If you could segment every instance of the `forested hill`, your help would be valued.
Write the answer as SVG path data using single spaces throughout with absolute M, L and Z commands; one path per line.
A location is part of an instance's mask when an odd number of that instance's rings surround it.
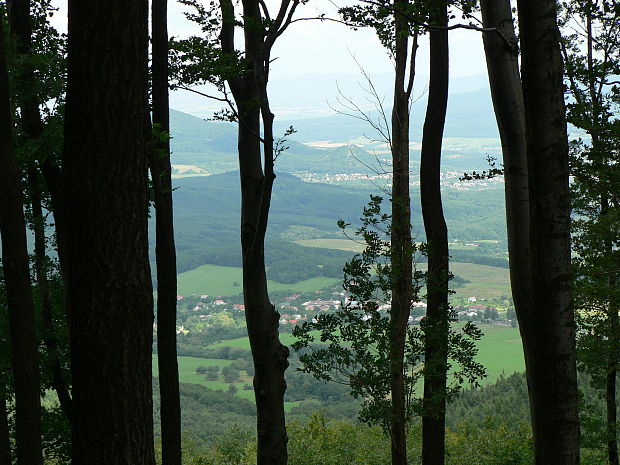
M 488 86 L 474 91 L 452 93 L 449 98 L 448 111 L 444 133 L 444 137 L 482 137 L 495 138 L 499 137 Z M 367 123 L 358 119 L 342 114 L 333 113 L 329 115 L 290 119 L 284 114 L 280 114 L 275 110 L 276 115 L 275 126 L 276 134 L 281 133 L 291 124 L 299 131 L 292 139 L 302 142 L 317 140 L 339 140 L 356 139 L 365 134 L 373 136 L 372 129 Z M 411 132 L 412 140 L 420 142 L 422 123 L 427 103 L 427 99 L 423 96 L 413 104 Z M 193 130 L 191 124 L 184 130 L 183 125 L 187 124 L 187 119 L 182 117 L 183 113 L 172 110 L 172 133 L 177 135 L 186 134 Z M 360 105 L 366 108 L 368 102 L 365 95 L 360 95 Z M 216 126 L 234 128 L 233 124 L 219 123 L 210 123 Z M 218 130 L 214 143 L 223 135 L 224 130 Z M 335 103 L 334 110 L 344 109 Z M 391 110 L 388 105 L 385 109 L 388 115 Z M 377 117 L 379 113 L 369 112 Z M 193 100 L 201 98 L 194 96 Z M 323 107 L 327 105 L 322 101 Z
M 291 120 L 282 115 L 275 115 L 275 136 L 280 138 L 291 124 L 298 131 L 287 139 L 288 150 L 276 161 L 276 169 L 289 172 L 320 172 L 343 173 L 368 171 L 364 165 L 376 165 L 376 156 L 384 159 L 386 147 L 369 139 L 382 140 L 381 136 L 366 122 L 356 118 L 337 113 L 325 116 Z M 445 139 L 458 139 L 458 157 L 445 157 L 443 164 L 444 169 L 483 169 L 486 165 L 486 155 L 499 156 L 499 139 L 487 88 L 472 92 L 453 94 L 449 103 L 450 111 L 444 134 Z M 238 169 L 236 152 L 237 148 L 236 127 L 233 123 L 209 121 L 171 109 L 172 162 L 180 164 L 196 164 L 210 171 L 219 173 Z M 413 143 L 421 141 L 421 120 L 426 104 L 425 100 L 421 99 L 413 105 L 413 123 L 411 127 L 411 139 Z M 419 150 L 413 145 L 412 150 L 413 165 L 419 158 Z M 380 115 L 374 110 L 368 113 L 372 121 L 379 121 Z M 449 152 L 453 148 L 450 143 L 444 143 L 444 150 Z M 317 143 L 326 141 L 331 144 L 324 145 Z
M 268 233 L 267 260 L 269 264 L 294 259 L 305 263 L 334 266 L 339 276 L 344 262 L 350 257 L 351 253 L 326 249 L 302 247 L 291 241 L 302 239 L 329 238 L 344 238 L 336 224 L 339 218 L 355 225 L 372 192 L 361 188 L 305 182 L 294 175 L 279 172 L 275 181 Z M 240 200 L 238 171 L 216 175 L 175 179 L 175 227 L 179 272 L 185 271 L 203 264 L 241 266 L 241 257 L 239 247 L 239 222 Z M 505 229 L 502 192 L 496 188 L 491 190 L 469 191 L 448 190 L 445 194 L 445 210 L 451 237 L 466 240 L 496 239 L 505 237 Z M 418 192 L 414 191 L 412 207 L 414 218 L 421 218 Z M 419 221 L 413 226 L 419 240 L 423 239 L 422 225 Z M 460 254 L 458 261 L 475 261 Z M 373 193 L 381 194 L 378 189 Z

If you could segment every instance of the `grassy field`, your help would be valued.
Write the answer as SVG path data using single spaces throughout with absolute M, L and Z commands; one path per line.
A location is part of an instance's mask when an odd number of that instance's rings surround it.
M 241 293 L 242 271 L 241 267 L 229 267 L 213 265 L 204 265 L 178 275 L 178 291 L 179 295 L 206 294 L 220 296 L 236 295 Z M 273 281 L 268 281 L 269 291 L 276 291 L 289 290 L 299 292 L 311 292 L 337 283 L 341 280 L 334 278 L 317 277 L 291 284 L 284 284 Z
M 518 328 L 514 328 L 496 325 L 486 325 L 478 325 L 483 330 L 484 334 L 483 338 L 478 343 L 479 350 L 478 361 L 484 365 L 488 375 L 482 384 L 487 384 L 495 382 L 502 372 L 509 375 L 515 372 L 521 372 L 525 370 L 520 337 Z M 249 350 L 249 342 L 247 338 L 239 338 L 216 343 L 211 347 L 227 346 Z M 296 340 L 291 334 L 286 333 L 280 335 L 281 342 L 286 345 L 290 345 Z
M 468 263 L 452 262 L 450 265 L 452 273 L 470 282 L 465 284 L 463 287 L 455 289 L 456 296 L 463 297 L 475 296 L 479 298 L 492 299 L 511 295 L 508 269 L 502 268 Z M 347 239 L 309 239 L 295 241 L 301 245 L 311 247 L 317 247 L 337 249 L 356 252 L 360 252 L 363 248 L 363 244 Z M 421 264 L 419 269 L 425 269 L 426 264 Z M 475 241 L 478 242 L 495 242 L 488 239 L 488 241 Z M 474 247 L 466 247 L 470 250 Z
M 506 327 L 494 325 L 481 325 L 484 332 L 482 340 L 478 342 L 479 353 L 478 360 L 483 364 L 487 371 L 487 377 L 482 384 L 490 384 L 496 381 L 501 373 L 509 375 L 515 372 L 521 372 L 525 371 L 524 361 L 520 336 L 517 328 Z
M 485 335 L 478 344 L 479 352 L 477 359 L 486 368 L 487 376 L 480 384 L 484 385 L 494 383 L 502 373 L 509 375 L 515 372 L 524 372 L 524 363 L 521 342 L 518 329 L 493 325 L 480 325 Z M 232 360 L 198 358 L 194 357 L 178 356 L 180 382 L 187 383 L 199 384 L 211 389 L 227 392 L 230 384 L 223 381 L 221 374 L 218 380 L 208 381 L 206 374 L 196 374 L 197 367 L 217 365 L 222 368 L 231 364 Z M 236 396 L 253 401 L 254 397 L 253 390 L 244 390 L 244 385 L 252 383 L 252 379 L 242 370 L 239 382 L 233 383 L 237 388 Z M 217 343 L 211 347 L 226 346 L 249 349 L 249 342 L 247 338 L 238 338 Z M 281 342 L 289 346 L 296 339 L 290 334 L 281 334 Z M 157 356 L 153 354 L 153 375 L 158 376 Z M 300 402 L 285 402 L 285 411 L 289 411 Z
M 339 239 L 334 238 L 330 239 L 304 239 L 295 241 L 297 244 L 308 247 L 313 247 L 333 249 L 356 252 L 362 252 L 365 246 L 363 242 L 359 242 L 348 239 Z
M 222 368 L 231 364 L 233 360 L 196 358 L 198 357 L 178 356 L 179 377 L 180 383 L 189 383 L 202 385 L 210 389 L 217 390 L 228 391 L 230 384 L 224 382 L 220 374 L 219 380 L 212 381 L 208 380 L 206 374 L 200 374 L 196 373 L 196 368 L 200 366 L 211 366 L 216 365 Z M 235 395 L 238 397 L 254 401 L 254 394 L 253 390 L 245 390 L 243 385 L 252 384 L 252 378 L 248 376 L 246 372 L 242 371 L 239 382 L 233 383 L 238 389 Z M 158 376 L 157 355 L 153 354 L 152 358 L 153 376 Z M 293 402 L 285 402 L 285 410 L 288 412 L 294 407 L 300 403 L 298 400 Z M 247 347 L 249 351 L 249 343 L 247 338 L 243 338 L 244 344 L 235 345 L 235 347 Z M 288 344 L 290 339 L 292 342 L 292 336 L 288 334 L 289 338 L 281 338 Z M 224 343 L 223 345 L 229 345 Z
M 504 268 L 466 263 L 452 262 L 450 266 L 452 273 L 471 282 L 464 284 L 463 287 L 455 289 L 455 295 L 464 297 L 475 296 L 479 298 L 493 299 L 511 295 L 511 291 L 509 277 L 509 270 Z

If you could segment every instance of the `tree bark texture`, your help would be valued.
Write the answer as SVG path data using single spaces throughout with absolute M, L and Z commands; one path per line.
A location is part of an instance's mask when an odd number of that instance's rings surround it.
M 2 257 L 9 315 L 9 328 L 11 343 L 11 358 L 15 392 L 17 460 L 18 465 L 42 465 L 40 384 L 33 304 L 29 270 L 29 264 L 19 167 L 12 147 L 12 120 L 9 97 L 8 74 L 2 20 L 0 17 L 0 233 L 2 241 Z
M 409 315 L 413 298 L 412 279 L 412 262 L 411 215 L 409 185 L 410 176 L 409 159 L 409 112 L 410 90 L 409 82 L 413 82 L 414 67 L 409 67 L 410 76 L 407 83 L 406 76 L 408 66 L 409 24 L 403 16 L 395 12 L 394 17 L 396 32 L 394 52 L 395 62 L 394 97 L 391 122 L 392 130 L 391 150 L 392 154 L 392 205 L 391 250 L 392 280 L 391 287 L 390 334 L 391 420 L 390 428 L 392 465 L 407 465 L 406 426 L 407 412 L 406 407 L 404 353 Z M 396 1 L 394 6 L 395 10 L 403 10 L 409 1 Z M 414 38 L 411 63 L 415 60 L 416 43 Z
M 529 200 L 526 134 L 523 97 L 518 60 L 518 44 L 515 33 L 510 0 L 481 0 L 480 4 L 484 28 L 497 28 L 498 32 L 488 32 L 483 34 L 483 40 L 492 99 L 502 145 L 509 259 L 511 287 L 517 313 L 522 315 L 532 310 L 532 303 L 530 269 L 529 223 Z
M 572 279 L 570 267 L 570 211 L 567 133 L 563 89 L 563 67 L 560 50 L 555 0 L 518 0 L 519 22 L 522 55 L 521 68 L 527 136 L 527 157 L 530 200 L 530 232 L 532 309 L 519 317 L 523 337 L 536 461 L 536 465 L 559 464 L 569 465 L 579 463 L 579 423 L 577 409 L 578 398 L 576 376 L 575 331 L 572 296 Z
M 273 169 L 273 117 L 267 95 L 269 56 L 270 47 L 276 37 L 271 37 L 271 44 L 266 43 L 265 32 L 251 25 L 262 21 L 258 0 L 243 0 L 245 56 L 246 73 L 228 79 L 238 113 L 238 148 L 240 168 L 241 200 L 241 240 L 243 259 L 243 290 L 246 320 L 255 371 L 253 383 L 257 409 L 257 465 L 285 465 L 288 459 L 284 404 L 284 395 L 286 388 L 284 373 L 288 365 L 288 348 L 280 343 L 278 329 L 279 315 L 270 300 L 268 293 L 264 254 L 264 245 L 273 183 L 275 176 Z M 224 53 L 234 54 L 234 40 L 233 5 L 231 0 L 220 0 L 223 19 L 220 41 Z M 263 142 L 260 138 L 262 117 Z M 285 19 L 279 15 L 276 22 Z
M 423 131 L 420 178 L 421 184 L 421 203 L 428 250 L 427 303 L 427 311 L 423 327 L 425 334 L 425 356 L 422 431 L 423 436 L 422 459 L 424 465 L 436 465 L 443 464 L 445 460 L 445 422 L 449 311 L 448 301 L 449 260 L 447 228 L 443 212 L 440 184 L 440 170 L 442 141 L 448 98 L 448 75 L 449 67 L 447 17 L 447 7 L 445 2 L 438 2 L 431 14 L 431 23 L 444 28 L 430 31 L 430 79 L 427 108 Z
M 7 401 L 4 391 L 4 386 L 0 390 L 0 465 L 12 465 L 12 455 L 11 450 L 9 426 L 8 422 Z
M 181 417 L 176 339 L 176 313 L 177 297 L 176 257 L 173 218 L 173 202 L 169 138 L 168 49 L 167 16 L 167 0 L 152 0 L 152 115 L 156 136 L 153 149 L 149 153 L 151 158 L 149 163 L 155 199 L 156 221 L 157 310 L 157 343 L 159 382 L 161 405 L 160 409 L 162 442 L 162 465 L 181 465 Z
M 148 1 L 144 0 L 119 1 L 71 0 L 69 4 L 68 51 L 68 82 L 65 118 L 65 149 L 63 161 L 63 186 L 66 202 L 68 269 L 67 283 L 70 308 L 71 356 L 73 380 L 73 422 L 72 465 L 154 465 L 151 356 L 153 319 L 153 301 L 148 252 L 147 213 L 147 154 L 151 139 L 147 94 Z

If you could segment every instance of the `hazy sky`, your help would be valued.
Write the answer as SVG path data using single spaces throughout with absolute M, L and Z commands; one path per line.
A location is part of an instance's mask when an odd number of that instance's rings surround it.
M 351 57 L 352 53 L 368 72 L 374 73 L 390 71 L 392 66 L 384 50 L 371 29 L 352 30 L 343 25 L 331 22 L 304 21 L 293 24 L 275 45 L 273 56 L 278 58 L 272 65 L 272 75 L 273 79 L 290 77 L 302 74 L 357 74 L 356 65 Z M 463 76 L 481 73 L 485 70 L 484 58 L 480 33 L 473 31 L 455 30 L 450 32 L 450 40 L 451 76 Z M 180 37 L 198 32 L 196 28 L 183 17 L 182 11 L 188 8 L 173 1 L 169 1 L 169 34 Z M 330 0 L 309 0 L 308 5 L 298 7 L 298 17 L 314 17 L 320 12 L 332 17 L 337 17 L 336 8 Z M 53 18 L 54 24 L 62 30 L 66 30 L 66 0 L 56 0 L 52 3 L 61 9 Z M 418 54 L 418 72 L 423 75 L 428 75 L 428 48 L 425 40 L 421 44 Z M 275 6 L 279 3 L 271 0 L 267 3 Z M 344 5 L 345 1 L 337 0 Z
M 272 82 L 282 79 L 289 81 L 296 76 L 312 74 L 324 75 L 321 89 L 306 85 L 296 91 L 316 98 L 321 107 L 315 111 L 330 111 L 325 100 L 333 100 L 336 86 L 336 77 L 330 92 L 323 92 L 327 87 L 324 81 L 331 75 L 360 75 L 352 55 L 368 73 L 390 73 L 394 67 L 372 29 L 359 29 L 355 31 L 341 24 L 325 21 L 302 21 L 293 24 L 277 41 L 272 54 L 274 59 L 270 77 Z M 467 30 L 452 30 L 450 34 L 450 76 L 455 78 L 480 74 L 486 72 L 482 44 L 481 33 Z M 183 37 L 200 33 L 199 29 L 185 18 L 182 12 L 188 8 L 173 1 L 169 1 L 169 32 L 170 36 Z M 171 106 L 203 117 L 221 105 L 182 95 L 172 95 Z M 298 8 L 297 17 L 315 17 L 322 12 L 330 17 L 337 17 L 337 6 L 330 0 L 309 0 L 307 5 L 302 5 Z M 419 47 L 417 61 L 417 77 L 428 76 L 428 43 L 425 37 Z M 53 18 L 54 23 L 60 30 L 66 30 L 66 0 L 54 0 L 53 4 L 61 10 Z M 416 79 L 417 94 L 421 93 L 426 86 L 422 79 Z M 273 12 L 277 10 L 278 0 L 266 0 Z M 346 4 L 345 0 L 337 0 L 341 6 Z M 236 35 L 241 38 L 240 30 Z

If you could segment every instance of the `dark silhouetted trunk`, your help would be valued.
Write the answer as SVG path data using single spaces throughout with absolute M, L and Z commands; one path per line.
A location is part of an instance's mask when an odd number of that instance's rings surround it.
M 423 130 L 420 177 L 421 185 L 421 204 L 428 249 L 427 312 L 423 324 L 425 335 L 425 356 L 423 410 L 422 420 L 423 434 L 422 460 L 424 465 L 436 465 L 443 464 L 445 459 L 445 423 L 449 313 L 448 300 L 449 262 L 447 228 L 443 213 L 440 184 L 440 170 L 442 141 L 448 98 L 448 72 L 449 60 L 448 51 L 447 8 L 445 2 L 437 2 L 431 14 L 431 23 L 445 29 L 430 31 L 430 78 L 427 109 Z
M 284 393 L 286 389 L 284 373 L 288 365 L 288 348 L 280 343 L 278 329 L 279 316 L 269 298 L 265 266 L 264 247 L 273 182 L 275 178 L 273 167 L 274 158 L 273 115 L 269 107 L 267 92 L 268 70 L 270 48 L 277 36 L 271 35 L 267 44 L 266 32 L 252 25 L 262 21 L 258 0 L 243 0 L 243 6 L 246 73 L 228 80 L 237 107 L 238 117 L 238 144 L 241 192 L 241 240 L 243 259 L 243 290 L 246 319 L 255 372 L 253 381 L 257 410 L 257 465 L 284 465 L 288 461 L 284 405 Z M 230 0 L 220 0 L 223 19 L 220 40 L 224 53 L 234 54 L 234 40 L 233 5 Z M 275 20 L 275 24 L 284 20 L 285 7 Z M 263 124 L 263 142 L 260 138 L 261 126 L 261 116 Z M 261 163 L 261 144 L 263 151 Z
M 607 374 L 606 385 L 606 400 L 607 422 L 607 431 L 608 437 L 607 446 L 609 465 L 618 465 L 617 427 L 617 416 L 616 393 L 617 365 L 613 365 L 609 370 Z
M 556 2 L 551 0 L 518 0 L 519 22 L 522 57 L 521 68 L 527 136 L 527 158 L 530 201 L 530 232 L 532 307 L 527 313 L 519 315 L 522 331 L 528 383 L 536 465 L 556 464 L 571 465 L 579 463 L 579 423 L 577 409 L 578 396 L 576 376 L 575 331 L 572 296 L 572 279 L 570 265 L 570 207 L 567 133 L 564 100 L 563 72 L 556 13 Z
M 32 224 L 34 233 L 35 265 L 37 287 L 44 334 L 43 338 L 48 354 L 52 385 L 57 394 L 61 408 L 69 420 L 71 419 L 71 398 L 66 384 L 61 366 L 58 344 L 56 340 L 53 319 L 52 303 L 50 298 L 49 283 L 47 279 L 45 225 L 45 220 L 43 215 L 40 184 L 36 168 L 30 167 L 27 172 L 32 216 Z
M 72 465 L 154 465 L 151 356 L 153 329 L 153 299 L 149 265 L 147 221 L 147 154 L 151 139 L 147 96 L 148 2 L 144 0 L 119 1 L 69 0 L 67 100 L 65 114 L 65 147 L 63 163 L 63 184 L 66 212 L 68 295 L 71 312 L 71 360 L 73 379 L 73 418 Z
M 176 257 L 173 220 L 173 202 L 169 138 L 168 50 L 167 15 L 167 0 L 153 0 L 152 5 L 152 113 L 155 137 L 154 147 L 150 152 L 150 168 L 155 200 L 156 220 L 157 311 L 157 343 L 159 382 L 161 405 L 160 410 L 162 442 L 162 465 L 181 465 L 181 418 L 176 340 L 176 312 L 177 298 Z
M 8 75 L 2 18 L 0 18 L 0 233 L 2 241 L 2 257 L 9 315 L 13 375 L 15 392 L 15 421 L 18 465 L 42 465 L 40 388 L 37 347 L 26 235 L 19 167 L 12 147 L 12 121 L 9 97 Z
M 0 465 L 12 465 L 10 437 L 8 420 L 7 403 L 6 397 L 4 391 L 4 386 L 0 390 Z
M 417 39 L 413 38 L 412 58 L 408 61 L 409 35 L 409 25 L 404 16 L 395 12 L 394 17 L 396 32 L 394 47 L 395 66 L 394 95 L 391 124 L 392 128 L 391 150 L 392 154 L 392 224 L 391 235 L 392 295 L 390 315 L 390 347 L 391 419 L 390 423 L 391 455 L 393 465 L 407 465 L 406 428 L 407 412 L 405 386 L 404 350 L 406 339 L 406 332 L 413 298 L 412 273 L 411 215 L 409 185 L 409 108 L 411 88 L 414 76 L 413 66 L 409 66 L 409 77 L 406 81 L 408 63 L 414 64 L 417 45 Z M 394 9 L 403 11 L 408 4 L 407 0 L 395 2 Z

